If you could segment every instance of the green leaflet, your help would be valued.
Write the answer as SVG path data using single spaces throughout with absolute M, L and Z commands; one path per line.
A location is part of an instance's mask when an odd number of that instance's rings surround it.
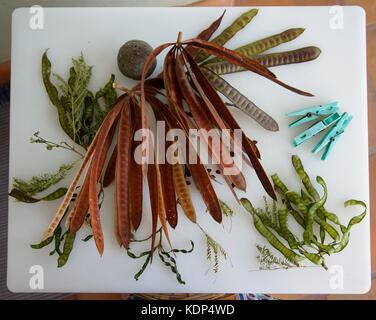
M 219 199 L 218 198 L 220 205 L 221 209 L 223 214 L 228 217 L 228 216 L 232 217 L 234 212 L 233 211 L 225 202 Z
M 18 190 L 24 194 L 30 197 L 47 189 L 51 186 L 56 184 L 64 179 L 70 169 L 73 168 L 73 163 L 68 165 L 61 165 L 58 172 L 52 174 L 48 173 L 44 174 L 40 176 L 34 176 L 30 181 L 26 181 L 19 178 L 13 178 L 14 182 L 13 184 L 13 188 Z M 42 200 L 47 200 L 46 198 Z M 58 192 L 62 192 L 61 190 Z
M 42 56 L 42 78 L 48 95 L 53 105 L 57 108 L 60 125 L 67 135 L 74 141 L 74 136 L 73 131 L 69 123 L 69 121 L 61 100 L 59 99 L 58 92 L 57 88 L 52 84 L 50 80 L 51 72 L 51 63 L 47 56 L 48 48 Z
M 90 235 L 89 235 L 83 239 L 81 240 L 85 242 L 86 242 L 90 240 L 93 236 L 92 234 Z
M 70 76 L 67 83 L 59 74 L 54 74 L 55 78 L 58 80 L 59 84 L 58 86 L 64 96 L 63 100 L 66 104 L 64 108 L 65 109 L 69 124 L 72 129 L 73 135 L 73 141 L 79 143 L 80 133 L 83 123 L 83 116 L 85 108 L 85 99 L 89 92 L 87 88 L 91 78 L 92 72 L 92 66 L 87 66 L 82 53 L 78 59 L 72 59 L 73 66 L 70 70 Z
M 284 269 L 288 269 L 294 267 L 295 265 L 291 263 L 286 259 L 281 259 L 277 257 L 275 257 L 269 249 L 265 246 L 261 247 L 260 245 L 256 245 L 256 247 L 259 253 L 256 257 L 258 261 L 260 266 L 260 270 L 271 270 L 283 268 Z
M 220 244 L 213 239 L 202 227 L 198 225 L 200 229 L 203 233 L 205 237 L 206 241 L 207 251 L 207 260 L 209 260 L 213 265 L 212 269 L 214 273 L 218 273 L 219 271 L 219 255 L 223 256 L 226 261 L 227 257 L 227 253 Z

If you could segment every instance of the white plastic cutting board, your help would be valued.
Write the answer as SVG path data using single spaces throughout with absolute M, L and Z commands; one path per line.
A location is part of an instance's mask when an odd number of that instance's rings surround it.
M 316 60 L 308 63 L 277 67 L 272 69 L 282 81 L 315 94 L 312 98 L 297 95 L 257 75 L 247 72 L 226 76 L 230 82 L 278 121 L 280 132 L 268 132 L 238 110 L 232 110 L 247 135 L 258 142 L 264 168 L 269 174 L 278 173 L 289 187 L 299 191 L 299 183 L 291 163 L 291 154 L 298 154 L 311 177 L 321 175 L 327 181 L 329 192 L 327 209 L 337 214 L 346 225 L 350 217 L 361 212 L 360 206 L 344 209 L 343 202 L 352 198 L 362 200 L 369 204 L 366 74 L 365 13 L 360 7 L 344 7 L 343 29 L 332 29 L 329 22 L 334 19 L 329 7 L 261 7 L 258 14 L 250 24 L 227 43 L 227 47 L 234 48 L 293 27 L 306 27 L 305 32 L 295 40 L 280 46 L 271 51 L 283 51 L 311 45 L 320 47 L 323 54 Z M 288 293 L 364 293 L 370 288 L 370 256 L 369 215 L 351 231 L 350 243 L 345 250 L 326 259 L 329 271 L 318 268 L 295 268 L 288 270 L 258 271 L 255 244 L 268 244 L 255 230 L 250 215 L 239 206 L 224 186 L 214 183 L 219 195 L 235 212 L 232 222 L 226 217 L 222 225 L 215 223 L 206 212 L 196 189 L 192 189 L 199 222 L 207 232 L 223 246 L 232 261 L 221 261 L 219 274 L 213 275 L 206 257 L 205 239 L 201 231 L 181 214 L 176 230 L 170 231 L 174 248 L 188 248 L 190 238 L 195 242 L 194 253 L 177 256 L 178 268 L 186 285 L 179 285 L 174 276 L 156 257 L 137 282 L 132 277 L 141 267 L 143 260 L 132 260 L 116 243 L 114 232 L 113 186 L 107 188 L 102 212 L 105 246 L 104 256 L 100 258 L 92 240 L 86 243 L 79 240 L 89 234 L 89 230 L 80 231 L 67 265 L 62 268 L 56 268 L 56 256 L 49 257 L 50 246 L 41 250 L 33 250 L 28 245 L 38 243 L 61 201 L 24 204 L 9 199 L 8 287 L 12 292 L 33 291 L 30 287 L 32 265 L 42 265 L 44 272 L 44 289 L 36 291 L 57 292 L 195 292 L 200 293 L 241 292 Z M 53 71 L 66 77 L 72 58 L 83 52 L 88 64 L 94 65 L 90 89 L 96 90 L 107 82 L 111 73 L 115 73 L 117 83 L 131 88 L 134 82 L 122 76 L 117 67 L 116 58 L 119 47 L 130 39 L 144 39 L 154 47 L 162 43 L 175 41 L 179 30 L 185 39 L 193 37 L 223 13 L 224 8 L 44 8 L 44 30 L 32 30 L 29 26 L 30 14 L 28 8 L 13 12 L 12 41 L 11 123 L 10 142 L 10 177 L 30 178 L 34 175 L 55 171 L 60 164 L 72 162 L 75 158 L 73 154 L 62 150 L 47 151 L 42 145 L 29 144 L 29 139 L 37 129 L 42 136 L 54 141 L 67 139 L 58 124 L 56 111 L 48 99 L 41 78 L 40 58 L 47 47 Z M 320 138 L 316 137 L 295 149 L 291 144 L 292 139 L 306 127 L 288 128 L 288 123 L 294 119 L 285 118 L 284 113 L 339 100 L 340 112 L 348 111 L 354 118 L 325 163 L 310 152 Z M 239 197 L 247 196 L 256 206 L 263 206 L 263 190 L 253 171 L 246 168 L 247 193 L 239 192 Z M 140 239 L 150 234 L 149 196 L 145 193 L 143 222 L 135 237 Z M 222 30 L 248 8 L 228 8 L 220 28 Z M 131 247 L 135 253 L 147 248 L 149 244 Z M 67 186 L 73 177 L 73 173 L 58 185 Z M 161 55 L 155 73 L 161 72 L 162 60 Z

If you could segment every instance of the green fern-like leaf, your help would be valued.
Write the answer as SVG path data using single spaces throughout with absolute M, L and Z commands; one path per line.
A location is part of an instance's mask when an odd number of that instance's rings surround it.
M 219 257 L 221 256 L 226 260 L 228 256 L 227 253 L 219 243 L 217 242 L 206 232 L 204 230 L 200 225 L 199 227 L 200 229 L 203 233 L 206 239 L 207 255 L 207 260 L 209 260 L 212 265 L 212 269 L 214 273 L 218 273 L 220 268 L 219 261 Z
M 260 270 L 270 270 L 282 268 L 286 269 L 291 268 L 296 266 L 291 263 L 285 259 L 281 259 L 275 256 L 274 255 L 266 246 L 261 247 L 260 245 L 256 245 L 256 247 L 259 253 L 256 257 L 258 261 L 260 266 Z
M 21 191 L 25 194 L 31 197 L 38 193 L 39 193 L 47 189 L 51 186 L 56 184 L 66 177 L 68 171 L 73 167 L 73 163 L 68 165 L 61 165 L 57 173 L 50 174 L 52 173 L 47 173 L 40 176 L 33 176 L 30 181 L 26 181 L 19 178 L 13 178 L 14 181 L 13 188 L 17 189 Z

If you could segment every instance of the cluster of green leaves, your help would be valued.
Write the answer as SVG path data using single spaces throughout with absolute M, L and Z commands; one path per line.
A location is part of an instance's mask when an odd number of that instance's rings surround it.
M 60 125 L 67 135 L 76 143 L 85 148 L 89 146 L 104 118 L 117 99 L 117 94 L 112 85 L 114 81 L 114 76 L 113 74 L 105 86 L 93 94 L 88 88 L 92 74 L 92 70 L 93 66 L 88 66 L 85 61 L 82 52 L 78 59 L 72 59 L 73 66 L 69 70 L 69 77 L 67 81 L 61 76 L 55 73 L 53 74 L 57 82 L 57 87 L 51 81 L 51 63 L 47 56 L 47 49 L 42 56 L 42 75 L 44 84 L 49 97 L 53 105 L 57 108 Z
M 42 76 L 45 87 L 52 104 L 56 106 L 58 113 L 60 125 L 73 142 L 85 148 L 89 146 L 96 133 L 107 114 L 117 99 L 117 95 L 116 91 L 113 87 L 114 75 L 111 75 L 110 79 L 104 87 L 97 91 L 95 95 L 87 89 L 92 75 L 92 66 L 88 66 L 85 61 L 82 52 L 78 59 L 72 59 L 73 66 L 69 70 L 69 77 L 67 81 L 61 76 L 55 73 L 53 74 L 58 83 L 56 87 L 51 81 L 51 63 L 47 56 L 47 49 L 42 56 Z M 28 181 L 18 178 L 14 178 L 14 183 L 9 195 L 20 201 L 27 203 L 33 203 L 41 201 L 49 201 L 57 199 L 64 195 L 68 189 L 60 188 L 41 198 L 35 198 L 34 195 L 42 192 L 64 179 L 68 172 L 77 162 L 67 165 L 61 165 L 58 171 L 52 174 L 48 173 L 33 177 Z M 45 144 L 47 149 L 62 148 L 74 152 L 83 158 L 83 155 L 75 149 L 74 145 L 71 145 L 64 141 L 60 143 L 50 141 L 42 138 L 37 131 L 30 140 L 31 143 Z
M 292 160 L 294 167 L 300 178 L 302 188 L 300 195 L 296 192 L 287 188 L 277 175 L 272 176 L 275 188 L 281 196 L 283 204 L 277 210 L 277 203 L 273 202 L 272 211 L 265 197 L 265 209 L 255 209 L 247 199 L 243 198 L 241 201 L 246 210 L 250 212 L 253 218 L 255 226 L 259 233 L 292 264 L 274 257 L 268 249 L 257 247 L 259 254 L 257 258 L 260 263 L 260 269 L 274 269 L 275 264 L 285 268 L 295 266 L 300 266 L 299 261 L 307 260 L 326 269 L 324 256 L 340 252 L 348 245 L 351 227 L 362 221 L 366 214 L 368 208 L 364 202 L 356 200 L 349 200 L 345 202 L 344 207 L 356 205 L 361 205 L 365 209 L 360 215 L 352 217 L 346 227 L 340 223 L 338 216 L 327 211 L 324 206 L 328 195 L 325 181 L 321 177 L 317 177 L 317 182 L 322 186 L 324 193 L 321 197 L 313 185 L 298 156 L 293 156 Z M 287 216 L 293 217 L 302 230 L 302 233 L 292 232 L 288 225 Z M 330 235 L 331 241 L 325 241 L 325 235 Z M 319 235 L 315 234 L 315 229 L 319 230 Z
M 143 257 L 147 257 L 146 258 L 140 270 L 134 275 L 134 279 L 137 281 L 143 273 L 151 261 L 152 256 L 154 252 L 158 252 L 158 255 L 163 264 L 171 270 L 171 272 L 175 274 L 178 282 L 179 283 L 184 285 L 186 283 L 182 279 L 181 275 L 178 270 L 177 265 L 176 259 L 172 255 L 176 256 L 176 253 L 181 253 L 185 254 L 190 253 L 194 250 L 194 244 L 192 240 L 190 241 L 191 245 L 191 249 L 174 249 L 166 251 L 163 247 L 160 240 L 159 244 L 152 250 L 148 250 L 141 253 L 137 255 L 132 252 L 129 248 L 126 249 L 129 257 L 133 259 L 139 259 Z M 151 236 L 147 238 L 142 240 L 136 240 L 132 239 L 131 242 L 143 242 L 149 240 Z M 161 235 L 162 229 L 160 229 L 156 232 Z

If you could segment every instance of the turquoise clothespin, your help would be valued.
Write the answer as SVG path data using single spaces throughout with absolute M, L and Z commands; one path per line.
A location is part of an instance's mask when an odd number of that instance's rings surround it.
M 298 146 L 309 139 L 318 133 L 327 128 L 332 124 L 336 122 L 340 117 L 339 113 L 335 112 L 321 121 L 318 122 L 308 129 L 303 132 L 299 135 L 295 137 L 292 143 L 296 148 Z
M 350 116 L 349 116 L 347 112 L 344 112 L 343 114 L 337 122 L 328 132 L 324 137 L 312 151 L 312 153 L 316 153 L 320 151 L 323 147 L 327 146 L 323 154 L 321 160 L 325 160 L 337 142 L 341 135 L 352 119 L 354 117 Z
M 288 113 L 287 112 L 286 116 L 302 116 L 304 117 L 290 124 L 289 123 L 289 127 L 294 127 L 318 118 L 323 115 L 327 115 L 339 110 L 338 103 L 339 102 L 335 102 L 327 104 L 316 106 L 304 109 L 296 112 Z

